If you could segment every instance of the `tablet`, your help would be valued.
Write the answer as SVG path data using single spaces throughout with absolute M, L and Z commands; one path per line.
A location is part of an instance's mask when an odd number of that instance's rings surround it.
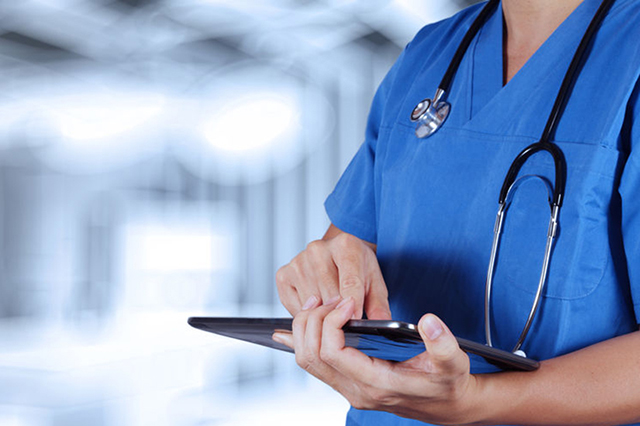
M 350 320 L 344 327 L 346 346 L 356 348 L 369 356 L 392 361 L 405 361 L 425 351 L 424 344 L 415 325 L 399 321 L 383 320 Z M 293 353 L 293 349 L 272 340 L 273 332 L 291 333 L 292 325 L 292 318 L 253 318 L 231 317 L 190 317 L 187 322 L 193 327 L 220 335 L 284 351 Z M 502 350 L 461 338 L 456 337 L 460 348 L 468 353 L 480 356 L 492 364 L 506 370 L 517 370 L 532 371 L 538 369 L 539 365 L 537 361 Z

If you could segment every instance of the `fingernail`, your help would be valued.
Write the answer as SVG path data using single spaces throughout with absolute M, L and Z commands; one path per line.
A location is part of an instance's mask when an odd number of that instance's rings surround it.
M 282 338 L 279 334 L 275 333 L 272 336 L 272 340 L 273 340 L 279 343 L 284 344 L 284 342 Z
M 353 300 L 352 297 L 349 297 L 343 300 L 337 305 L 335 309 L 339 309 L 344 306 L 349 302 Z
M 444 330 L 441 323 L 435 318 L 428 315 L 424 320 L 422 324 L 422 329 L 425 334 L 430 340 L 434 340 L 438 338 L 442 334 Z
M 339 301 L 341 298 L 340 296 L 336 296 L 331 298 L 325 302 L 324 301 L 324 305 L 331 305 Z
M 319 300 L 317 296 L 313 295 L 305 302 L 306 303 L 302 306 L 302 310 L 306 310 L 310 309 L 315 306 L 318 302 Z

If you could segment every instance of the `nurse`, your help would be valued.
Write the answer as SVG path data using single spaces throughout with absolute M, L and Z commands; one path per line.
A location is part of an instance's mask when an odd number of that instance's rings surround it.
M 476 5 L 444 21 L 427 26 L 408 45 L 379 88 L 372 105 L 365 140 L 325 205 L 332 224 L 323 239 L 313 242 L 276 275 L 281 301 L 294 317 L 293 338 L 277 333 L 273 338 L 294 348 L 298 364 L 345 396 L 352 406 L 347 425 L 487 424 L 630 424 L 640 422 L 640 148 L 640 46 L 640 1 L 617 0 L 600 26 L 552 138 L 567 161 L 566 194 L 543 300 L 522 348 L 531 358 L 543 361 L 536 372 L 502 372 L 460 350 L 453 335 L 484 343 L 484 287 L 499 191 L 509 166 L 520 150 L 539 139 L 570 60 L 602 0 L 503 0 L 472 40 L 447 95 L 452 110 L 443 127 L 427 139 L 417 139 L 411 113 L 418 102 L 434 93 L 462 38 L 483 5 Z M 534 174 L 544 178 L 523 182 L 510 208 L 495 273 L 491 308 L 493 345 L 509 351 L 518 338 L 535 295 L 549 216 L 545 179 L 554 182 L 554 163 L 548 155 L 539 152 L 522 168 L 521 175 Z M 341 328 L 350 318 L 364 315 L 371 319 L 392 319 L 417 323 L 427 351 L 403 364 L 380 361 L 345 346 Z

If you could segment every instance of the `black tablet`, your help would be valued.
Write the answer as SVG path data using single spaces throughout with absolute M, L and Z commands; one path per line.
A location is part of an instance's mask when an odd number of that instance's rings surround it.
M 369 356 L 392 361 L 404 361 L 425 351 L 424 344 L 415 325 L 405 322 L 381 320 L 350 320 L 343 328 L 345 335 L 346 345 L 360 350 Z M 293 352 L 289 347 L 273 341 L 271 337 L 274 332 L 278 331 L 290 333 L 292 326 L 292 318 L 251 318 L 229 317 L 190 317 L 187 322 L 193 327 L 220 335 L 233 338 L 284 351 Z M 536 370 L 539 366 L 539 362 L 503 350 L 494 348 L 462 338 L 456 337 L 461 349 L 468 353 L 477 355 L 482 357 L 490 363 L 504 369 L 531 371 Z

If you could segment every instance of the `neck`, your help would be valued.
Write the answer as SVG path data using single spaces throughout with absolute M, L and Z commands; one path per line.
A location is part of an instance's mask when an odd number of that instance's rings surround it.
M 578 6 L 583 0 L 503 0 L 502 4 L 504 20 L 504 82 L 507 83 L 546 40 Z

